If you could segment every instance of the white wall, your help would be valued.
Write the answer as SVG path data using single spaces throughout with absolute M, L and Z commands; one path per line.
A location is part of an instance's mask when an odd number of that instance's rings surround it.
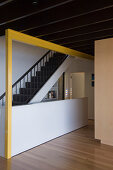
M 84 72 L 86 77 L 85 80 L 86 78 L 86 85 L 85 92 L 85 96 L 88 97 L 88 116 L 89 114 L 88 118 L 90 119 L 94 119 L 94 87 L 91 86 L 91 74 L 94 73 L 94 62 L 93 60 L 89 60 L 75 57 L 72 58 L 72 63 L 68 69 L 66 70 L 65 77 L 65 90 L 69 91 L 68 92 L 67 96 L 66 94 L 65 97 L 67 99 L 69 99 L 73 97 L 70 94 L 71 87 L 70 87 L 71 85 L 70 81 L 71 73 L 75 73 Z
M 91 82 L 91 77 L 92 77 L 91 73 L 87 73 L 81 72 L 79 73 L 72 73 L 71 76 L 72 85 L 71 84 L 70 87 L 71 89 L 71 85 L 72 87 L 72 98 L 75 99 L 75 98 L 88 97 L 88 118 L 90 119 L 94 119 L 94 86 L 93 88 Z
M 51 102 L 32 104 L 33 105 L 17 106 L 12 108 L 12 153 L 11 155 L 13 156 L 32 148 L 48 141 L 65 134 L 82 127 L 83 126 L 87 125 L 88 121 L 88 119 L 87 112 L 88 114 L 87 98 L 82 98 L 80 99 L 64 100 Z
M 5 155 L 5 107 L 4 106 L 0 106 L 0 156 L 4 157 Z
M 13 41 L 13 53 L 12 57 L 13 57 L 12 69 L 13 71 L 12 76 L 12 81 L 13 83 L 21 77 L 28 69 L 44 55 L 48 50 L 43 48 L 33 46 L 22 43 L 17 42 Z M 1 37 L 0 38 L 0 95 L 2 95 L 5 91 L 5 37 L 3 36 Z
M 65 89 L 69 90 L 68 91 L 68 95 L 67 98 L 70 98 L 70 92 L 69 94 L 70 90 L 70 79 L 71 73 L 75 73 L 82 72 L 91 74 L 94 73 L 94 61 L 92 60 L 83 59 L 75 57 L 72 57 L 72 61 L 70 67 L 69 66 L 65 73 Z
M 70 67 L 67 69 L 66 73 L 70 73 L 81 72 L 90 73 L 88 72 L 93 73 L 94 73 L 94 61 L 92 60 L 85 59 L 74 57 L 72 59 L 72 63 Z

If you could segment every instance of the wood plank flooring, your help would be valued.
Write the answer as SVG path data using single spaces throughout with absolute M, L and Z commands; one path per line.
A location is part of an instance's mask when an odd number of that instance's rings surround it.
M 6 159 L 0 158 L 0 170 L 113 170 L 113 147 L 105 145 L 99 144 L 101 143 L 95 140 L 94 139 L 94 134 L 93 123 L 94 122 L 90 121 L 88 126 L 68 134 L 37 147 L 12 158 L 12 159 L 8 161 L 4 160 Z

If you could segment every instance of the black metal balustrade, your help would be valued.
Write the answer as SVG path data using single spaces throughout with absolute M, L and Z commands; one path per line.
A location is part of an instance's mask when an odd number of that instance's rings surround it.
M 27 104 L 34 96 L 46 82 L 56 70 L 67 57 L 67 55 L 59 53 L 52 51 L 48 51 L 45 55 L 30 68 L 26 73 L 22 75 L 22 77 L 17 80 L 12 86 L 12 104 L 15 105 L 20 105 Z M 1 96 L 0 97 L 0 103 L 1 105 L 5 105 L 5 93 Z

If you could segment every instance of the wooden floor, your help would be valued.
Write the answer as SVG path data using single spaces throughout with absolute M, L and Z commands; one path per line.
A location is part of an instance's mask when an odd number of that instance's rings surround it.
M 8 161 L 2 158 L 0 158 L 0 170 L 113 170 L 113 147 L 112 147 L 105 145 L 100 144 L 98 141 L 94 140 L 94 134 L 93 123 L 90 121 L 88 126 L 68 134 L 35 148 L 19 155 L 15 157 Z

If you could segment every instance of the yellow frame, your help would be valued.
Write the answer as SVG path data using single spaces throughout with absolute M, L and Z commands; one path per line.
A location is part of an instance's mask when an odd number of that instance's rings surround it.
M 11 158 L 11 132 L 12 114 L 12 43 L 13 39 L 15 41 L 21 42 L 32 45 L 44 48 L 55 51 L 66 54 L 73 56 L 75 56 L 88 59 L 93 59 L 93 56 L 87 54 L 74 50 L 58 45 L 41 39 L 24 34 L 10 29 L 7 29 L 6 32 L 6 103 L 5 120 L 5 158 L 7 159 Z

